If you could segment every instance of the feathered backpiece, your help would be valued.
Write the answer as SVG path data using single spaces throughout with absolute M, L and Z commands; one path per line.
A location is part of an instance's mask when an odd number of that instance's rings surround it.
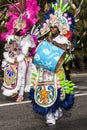
M 76 18 L 80 12 L 81 11 L 81 7 L 83 3 L 84 0 L 81 0 L 81 1 L 78 7 L 74 4 L 72 0 L 68 0 L 68 1 L 70 4 L 70 5 L 75 12 L 74 17 Z
M 5 26 L 7 30 L 8 31 L 1 34 L 1 38 L 2 40 L 6 40 L 6 37 L 10 35 L 15 35 L 17 32 L 19 36 L 24 35 L 26 35 L 27 31 L 29 31 L 34 24 L 38 21 L 38 18 L 35 16 L 37 16 L 40 9 L 41 8 L 37 5 L 37 1 L 35 0 L 15 0 L 16 2 L 15 4 L 11 4 L 9 5 L 9 9 L 8 13 L 9 19 L 5 24 Z
M 68 38 L 70 37 L 72 33 L 71 33 L 73 30 L 75 26 L 75 17 L 69 12 L 70 6 L 68 2 L 64 2 L 64 0 L 57 0 L 57 1 L 56 3 L 52 3 L 51 9 L 45 14 L 44 18 L 44 22 L 41 27 L 40 30 L 41 36 L 42 36 L 44 35 L 50 31 L 50 27 L 53 26 L 57 26 L 59 29 L 61 35 L 64 35 L 68 37 Z

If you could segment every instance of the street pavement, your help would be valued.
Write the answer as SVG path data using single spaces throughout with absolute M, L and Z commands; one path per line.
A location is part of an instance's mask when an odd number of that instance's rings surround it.
M 33 112 L 31 103 L 28 99 L 28 93 L 25 94 L 25 101 L 21 103 L 17 103 L 16 104 L 15 99 L 7 98 L 3 96 L 1 90 L 0 93 L 0 130 L 87 130 L 87 73 L 75 73 L 71 74 L 71 76 L 72 81 L 75 83 L 75 101 L 74 105 L 71 110 L 67 111 L 63 110 L 64 115 L 63 116 L 62 118 L 57 121 L 55 126 L 48 127 L 45 122 L 45 117 L 39 116 L 41 115 L 36 114 Z M 2 80 L 0 80 L 0 85 L 2 84 Z

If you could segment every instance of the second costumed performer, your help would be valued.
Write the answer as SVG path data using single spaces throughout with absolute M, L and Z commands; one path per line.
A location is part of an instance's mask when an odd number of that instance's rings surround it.
M 29 91 L 31 84 L 31 72 L 36 70 L 35 66 L 32 63 L 32 57 L 34 52 L 33 52 L 36 47 L 37 38 L 30 32 L 31 29 L 38 20 L 37 16 L 40 9 L 38 5 L 36 0 L 17 0 L 17 2 L 13 4 L 13 3 L 9 5 L 8 10 L 7 16 L 9 17 L 8 21 L 5 23 L 6 31 L 1 33 L 1 38 L 3 42 L 3 39 L 6 43 L 5 48 L 6 49 L 4 53 L 3 52 L 4 58 L 2 62 L 2 66 L 4 71 L 4 80 L 1 88 L 2 90 L 3 95 L 9 97 L 13 97 L 11 98 L 17 97 L 17 102 L 20 102 L 24 100 L 24 92 L 29 92 Z
M 43 35 L 49 32 L 50 32 L 48 37 L 44 38 L 46 39 L 42 41 L 37 48 L 36 53 L 33 60 L 34 64 L 38 65 L 37 69 L 37 73 L 32 73 L 32 87 L 29 94 L 29 99 L 32 100 L 33 108 L 33 109 L 35 112 L 44 116 L 45 114 L 46 118 L 46 124 L 50 126 L 56 124 L 56 120 L 60 118 L 63 114 L 62 109 L 68 110 L 73 106 L 74 102 L 74 95 L 73 88 L 74 84 L 70 81 L 65 80 L 65 76 L 64 71 L 62 66 L 65 55 L 65 50 L 67 49 L 69 41 L 67 37 L 65 37 L 68 33 L 70 37 L 70 27 L 68 21 L 66 17 L 64 17 L 64 14 L 69 8 L 68 4 L 65 4 L 64 6 L 59 3 L 55 3 L 57 4 L 52 4 L 51 15 L 48 11 L 48 15 L 47 19 L 43 25 L 42 28 L 40 28 L 41 35 Z M 58 61 L 61 54 L 61 48 L 62 48 L 64 52 L 62 57 L 58 66 L 57 67 L 59 68 L 54 68 L 55 65 L 57 61 Z

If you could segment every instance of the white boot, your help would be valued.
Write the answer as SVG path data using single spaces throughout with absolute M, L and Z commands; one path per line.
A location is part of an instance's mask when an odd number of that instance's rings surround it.
M 50 112 L 46 115 L 46 124 L 49 126 L 55 125 L 56 123 L 54 116 L 54 114 Z
M 62 117 L 63 115 L 62 109 L 60 108 L 59 108 L 55 111 L 54 115 L 55 119 L 56 120 Z

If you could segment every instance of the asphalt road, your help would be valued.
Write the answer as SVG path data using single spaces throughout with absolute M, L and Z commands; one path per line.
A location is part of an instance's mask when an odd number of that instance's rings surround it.
M 62 118 L 57 121 L 55 126 L 48 127 L 45 122 L 45 117 L 43 117 L 34 113 L 32 109 L 32 105 L 31 104 L 29 100 L 28 102 L 28 97 L 26 93 L 25 97 L 25 101 L 21 103 L 16 103 L 15 100 L 10 99 L 6 98 L 0 93 L 0 130 L 87 130 L 87 75 L 83 75 L 85 74 L 81 75 L 75 75 L 71 76 L 73 81 L 74 81 L 76 85 L 75 88 L 75 103 L 71 110 L 69 111 L 62 110 L 64 114 Z

